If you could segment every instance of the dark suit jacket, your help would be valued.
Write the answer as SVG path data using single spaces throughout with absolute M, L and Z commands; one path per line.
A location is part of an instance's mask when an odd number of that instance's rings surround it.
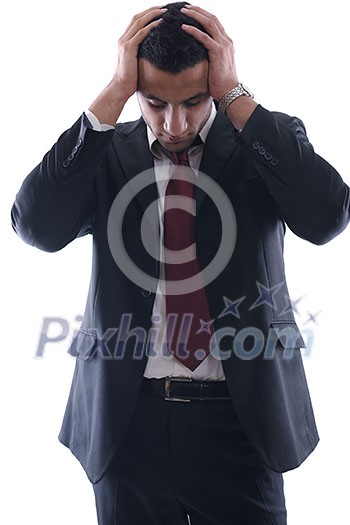
M 297 467 L 317 445 L 318 437 L 300 352 L 303 342 L 295 322 L 288 296 L 283 260 L 283 243 L 286 223 L 296 235 L 316 244 L 326 243 L 343 230 L 349 221 L 349 189 L 335 170 L 314 152 L 301 121 L 281 113 L 271 113 L 259 105 L 241 133 L 236 133 L 230 121 L 219 112 L 207 138 L 200 170 L 210 176 L 226 193 L 234 208 L 237 224 L 237 239 L 234 251 L 224 270 L 207 288 L 210 308 L 216 330 L 225 327 L 235 328 L 240 349 L 245 341 L 247 350 L 254 341 L 248 334 L 263 334 L 264 349 L 252 359 L 243 359 L 235 349 L 235 339 L 222 337 L 223 366 L 232 399 L 245 432 L 264 463 L 274 470 L 282 472 Z M 76 366 L 60 439 L 79 459 L 91 481 L 95 482 L 102 477 L 125 434 L 137 400 L 147 359 L 139 347 L 135 355 L 136 335 L 128 338 L 124 356 L 117 351 L 117 332 L 123 313 L 132 314 L 129 331 L 137 327 L 149 332 L 155 293 L 131 282 L 115 263 L 108 246 L 107 223 L 111 204 L 122 187 L 140 172 L 153 168 L 153 159 L 148 147 L 144 120 L 117 125 L 116 130 L 101 133 L 88 129 L 83 115 L 58 141 L 23 183 L 12 209 L 13 228 L 28 243 L 49 252 L 58 251 L 77 237 L 91 233 L 93 237 L 93 260 L 92 275 L 83 323 L 70 352 L 76 356 Z M 144 190 L 138 193 L 126 210 L 123 233 L 126 248 L 131 258 L 146 274 L 158 278 L 159 265 L 143 246 L 140 231 L 140 222 L 146 207 L 158 197 L 154 179 Z M 220 219 L 211 199 L 198 189 L 197 194 L 196 241 L 201 265 L 205 268 L 215 255 L 221 235 Z M 243 298 L 235 314 L 219 317 L 224 308 L 224 296 L 233 301 Z M 273 338 L 276 352 L 265 354 L 266 342 Z M 288 347 L 289 359 L 283 353 Z

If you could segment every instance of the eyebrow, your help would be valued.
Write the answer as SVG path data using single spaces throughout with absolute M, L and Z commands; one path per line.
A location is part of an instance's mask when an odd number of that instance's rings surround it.
M 208 90 L 207 92 L 200 92 L 194 95 L 188 99 L 182 101 L 179 103 L 184 103 L 189 102 L 196 99 L 200 98 L 204 98 L 204 97 L 209 95 L 209 94 Z M 158 97 L 152 94 L 146 94 L 145 93 L 144 98 L 155 100 L 164 104 L 167 104 L 167 101 L 165 101 Z

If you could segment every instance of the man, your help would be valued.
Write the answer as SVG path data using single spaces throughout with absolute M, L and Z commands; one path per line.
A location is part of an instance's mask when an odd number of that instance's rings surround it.
M 118 64 L 113 79 L 84 115 L 64 134 L 24 182 L 12 210 L 13 227 L 26 242 L 47 251 L 57 251 L 80 235 L 94 235 L 93 270 L 82 328 L 69 351 L 76 356 L 76 367 L 60 438 L 79 459 L 94 487 L 99 525 L 201 524 L 234 525 L 286 524 L 282 472 L 298 467 L 315 448 L 318 438 L 300 353 L 304 344 L 293 317 L 283 268 L 283 238 L 286 224 L 299 236 L 318 245 L 327 242 L 342 231 L 349 221 L 349 189 L 336 171 L 313 151 L 300 119 L 268 111 L 255 102 L 249 89 L 240 84 L 235 65 L 233 45 L 217 18 L 199 7 L 178 3 L 149 9 L 134 17 L 119 42 Z M 126 102 L 136 91 L 143 118 L 136 122 L 115 125 Z

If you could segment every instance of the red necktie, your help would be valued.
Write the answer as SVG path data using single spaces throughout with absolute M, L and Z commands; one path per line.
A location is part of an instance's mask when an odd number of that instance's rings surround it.
M 209 342 L 213 332 L 210 313 L 205 289 L 201 283 L 200 265 L 195 249 L 195 236 L 194 232 L 195 220 L 195 175 L 190 167 L 187 150 L 180 153 L 173 153 L 174 165 L 174 173 L 167 186 L 164 207 L 164 248 L 174 251 L 170 254 L 165 251 L 165 279 L 167 326 L 167 336 L 169 351 L 189 369 L 195 370 L 210 352 Z M 195 276 L 196 286 L 200 289 L 187 293 L 183 288 L 180 295 L 169 295 L 170 285 L 169 281 L 178 281 Z M 181 256 L 181 251 L 187 249 L 186 262 L 174 263 L 176 252 Z M 186 210 L 181 209 L 182 204 L 186 206 Z

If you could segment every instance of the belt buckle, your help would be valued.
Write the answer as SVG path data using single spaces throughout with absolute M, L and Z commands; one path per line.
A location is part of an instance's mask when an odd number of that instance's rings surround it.
M 169 377 L 169 376 L 165 378 L 165 390 L 164 395 L 165 393 L 164 399 L 168 401 L 189 402 L 191 402 L 191 399 L 182 398 L 178 398 L 173 396 L 171 396 L 170 391 L 172 381 L 183 382 L 192 382 L 192 378 L 178 377 Z

